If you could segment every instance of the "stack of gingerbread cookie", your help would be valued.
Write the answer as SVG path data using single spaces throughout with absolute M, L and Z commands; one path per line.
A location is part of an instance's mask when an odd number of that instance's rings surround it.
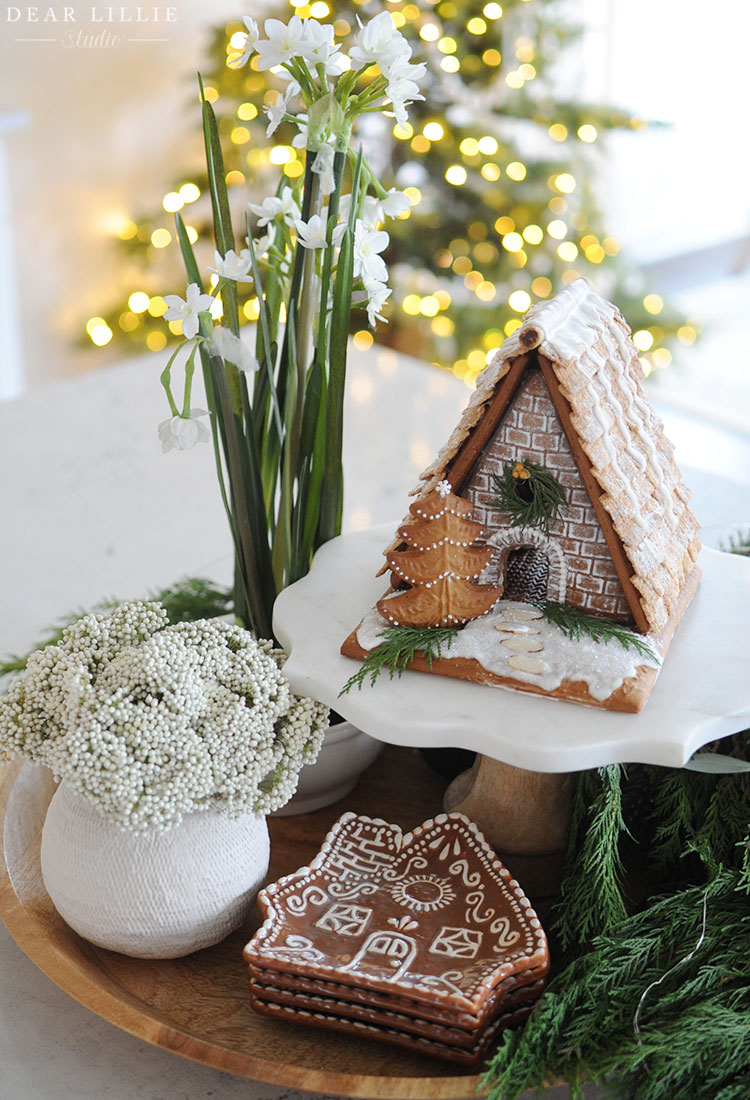
M 314 862 L 264 889 L 259 898 L 267 919 L 243 952 L 250 969 L 251 1007 L 266 1016 L 365 1036 L 470 1065 L 481 1058 L 500 1029 L 525 1020 L 542 991 L 549 964 L 546 936 L 523 891 L 495 856 L 474 824 L 459 814 L 440 815 L 406 835 L 395 825 L 348 813 L 331 830 Z

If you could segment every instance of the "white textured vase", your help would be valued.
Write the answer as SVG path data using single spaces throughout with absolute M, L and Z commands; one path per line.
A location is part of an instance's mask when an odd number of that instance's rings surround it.
M 287 816 L 308 813 L 329 805 L 343 798 L 353 789 L 362 773 L 377 757 L 384 747 L 383 743 L 371 737 L 348 721 L 342 721 L 331 726 L 327 730 L 316 762 L 301 769 L 296 793 L 290 801 L 271 816 Z
M 265 818 L 247 815 L 235 820 L 211 811 L 188 814 L 179 825 L 167 831 L 136 834 L 122 830 L 63 782 L 52 798 L 42 832 L 41 863 L 45 887 L 59 914 L 79 935 L 100 946 L 139 958 L 170 958 L 185 955 L 218 942 L 241 924 L 266 876 L 269 859 L 269 838 Z

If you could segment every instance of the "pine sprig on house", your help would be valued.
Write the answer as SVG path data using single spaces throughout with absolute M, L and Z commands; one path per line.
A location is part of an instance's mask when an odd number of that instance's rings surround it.
M 495 505 L 514 525 L 538 528 L 548 536 L 552 527 L 562 518 L 562 511 L 568 507 L 564 489 L 555 476 L 542 465 L 527 458 L 514 464 L 510 462 L 504 464 L 502 475 L 492 475 L 493 489 L 497 494 Z
M 423 657 L 431 669 L 434 660 L 440 659 L 445 651 L 449 649 L 458 631 L 458 627 L 424 627 L 390 626 L 382 631 L 383 642 L 369 652 L 358 670 L 345 684 L 339 695 L 347 694 L 355 687 L 361 690 L 367 678 L 372 686 L 384 670 L 388 670 L 390 679 L 401 676 L 415 656 Z
M 586 636 L 595 642 L 607 644 L 611 641 L 616 641 L 626 649 L 632 649 L 643 657 L 654 661 L 658 660 L 656 654 L 642 638 L 614 621 L 603 617 L 593 616 L 569 604 L 548 600 L 533 601 L 535 606 L 542 612 L 546 620 L 561 630 L 568 637 L 576 641 Z

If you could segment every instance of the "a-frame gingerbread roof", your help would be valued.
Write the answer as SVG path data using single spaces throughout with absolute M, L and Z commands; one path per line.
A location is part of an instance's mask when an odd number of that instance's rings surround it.
M 412 495 L 425 496 L 445 477 L 459 494 L 479 451 L 497 426 L 531 357 L 540 365 L 578 460 L 616 564 L 638 628 L 644 632 L 659 632 L 680 609 L 680 597 L 699 553 L 698 522 L 688 506 L 690 495 L 673 460 L 673 446 L 664 435 L 663 424 L 643 394 L 642 371 L 628 327 L 618 310 L 594 291 L 585 279 L 576 280 L 548 302 L 540 302 L 528 312 L 521 328 L 508 338 L 479 377 L 477 387 L 452 435 L 433 462 L 423 473 Z

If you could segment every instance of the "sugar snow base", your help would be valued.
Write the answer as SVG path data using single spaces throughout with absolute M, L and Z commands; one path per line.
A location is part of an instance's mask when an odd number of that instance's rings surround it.
M 596 642 L 585 636 L 577 640 L 570 639 L 556 626 L 548 622 L 533 605 L 501 599 L 491 611 L 463 627 L 443 655 L 444 659 L 463 658 L 476 660 L 487 672 L 537 686 L 545 691 L 554 691 L 565 681 L 585 681 L 591 696 L 599 701 L 605 701 L 642 667 L 659 668 L 662 661 L 648 658 L 614 640 L 608 643 Z M 357 640 L 363 649 L 368 651 L 378 647 L 389 624 L 374 608 L 365 617 L 357 632 Z M 645 638 L 651 649 L 657 651 L 654 639 Z

